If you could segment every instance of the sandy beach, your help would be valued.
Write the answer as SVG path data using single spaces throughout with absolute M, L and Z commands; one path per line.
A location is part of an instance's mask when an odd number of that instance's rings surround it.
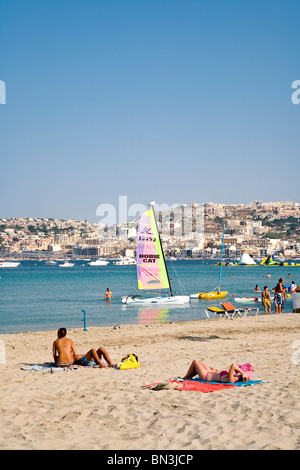
M 52 345 L 57 336 L 56 331 L 0 335 L 0 340 L 5 343 L 6 363 L 1 365 L 1 424 L 0 449 L 25 449 L 182 450 L 293 449 L 300 449 L 300 395 L 299 391 L 300 353 L 300 315 L 291 314 L 171 323 L 154 323 L 135 325 L 121 325 L 119 329 L 108 327 L 68 330 L 68 337 L 73 339 L 79 353 L 85 353 L 92 347 L 105 346 L 114 362 L 119 362 L 126 353 L 136 353 L 141 365 L 139 369 L 120 371 L 113 369 L 83 368 L 58 372 L 23 370 L 22 368 L 52 360 Z M 250 363 L 255 368 L 254 379 L 267 381 L 260 384 L 207 393 L 175 390 L 150 390 L 141 386 L 157 382 L 164 382 L 185 374 L 191 361 L 196 358 L 220 369 L 228 368 L 232 362 L 237 364 Z

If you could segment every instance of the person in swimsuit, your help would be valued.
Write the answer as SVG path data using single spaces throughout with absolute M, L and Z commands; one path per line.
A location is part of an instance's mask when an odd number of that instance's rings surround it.
M 68 367 L 73 365 L 75 359 L 76 353 L 74 342 L 70 339 L 66 338 L 67 332 L 65 328 L 60 328 L 58 331 L 58 338 L 53 344 L 53 356 L 55 363 L 57 367 Z
M 201 380 L 211 382 L 232 383 L 240 381 L 248 381 L 249 379 L 248 375 L 244 372 L 236 365 L 232 364 L 229 370 L 224 370 L 220 371 L 207 365 L 203 362 L 198 360 L 193 360 L 186 374 L 183 378 L 183 380 L 188 380 L 192 378 L 197 374 Z
M 295 293 L 296 291 L 297 286 L 296 285 L 294 281 L 292 281 L 290 290 L 291 294 Z
M 79 364 L 85 366 L 92 366 L 97 365 L 101 367 L 99 368 L 115 367 L 115 364 L 113 364 L 105 348 L 104 347 L 100 347 L 97 351 L 93 348 L 84 355 L 76 355 L 75 362 L 77 364 Z M 106 363 L 101 362 L 102 357 L 106 362 Z
M 108 301 L 112 301 L 113 300 L 113 296 L 111 290 L 110 292 L 110 288 L 107 288 L 107 290 L 104 296 L 104 300 Z
M 275 288 L 274 301 L 275 305 L 275 309 L 277 313 L 281 314 L 282 312 L 282 307 L 284 303 L 285 300 L 286 302 L 286 292 L 284 287 L 283 286 L 284 279 L 280 278 L 278 283 Z
M 262 303 L 264 307 L 264 313 L 267 314 L 267 313 L 271 314 L 271 304 L 272 302 L 270 293 L 268 290 L 268 286 L 264 286 L 264 290 L 261 295 L 261 297 Z
M 66 337 L 67 332 L 66 328 L 60 328 L 58 331 L 58 338 L 53 344 L 53 356 L 55 363 L 57 367 L 69 367 L 75 364 L 86 365 L 90 366 L 96 364 L 102 368 L 115 367 L 111 360 L 105 348 L 100 347 L 97 351 L 93 348 L 84 355 L 82 354 L 77 354 L 75 346 L 73 341 Z M 102 356 L 108 364 L 106 364 L 101 362 Z

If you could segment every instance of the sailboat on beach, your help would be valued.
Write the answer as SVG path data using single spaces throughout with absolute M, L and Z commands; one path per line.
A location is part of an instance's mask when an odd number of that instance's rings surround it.
M 138 228 L 137 239 L 136 266 L 137 266 L 138 288 L 139 291 L 155 291 L 163 289 L 168 293 L 164 296 L 160 295 L 155 297 L 142 298 L 140 294 L 131 296 L 126 296 L 122 297 L 122 302 L 126 304 L 162 304 L 166 305 L 179 304 L 184 304 L 189 302 L 189 296 L 179 295 L 173 295 L 171 284 L 168 272 L 162 247 L 158 229 L 154 211 L 154 202 L 152 202 L 148 211 L 141 215 Z
M 222 268 L 223 252 L 224 241 L 225 227 L 223 229 L 222 244 L 221 257 L 220 264 L 219 283 L 217 287 L 211 291 L 209 292 L 204 292 L 193 294 L 190 297 L 193 299 L 221 299 L 227 296 L 228 291 L 222 291 L 220 290 L 221 286 Z

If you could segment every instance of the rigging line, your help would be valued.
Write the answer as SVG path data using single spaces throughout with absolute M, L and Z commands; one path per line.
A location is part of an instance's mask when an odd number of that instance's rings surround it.
M 171 262 L 172 268 L 173 269 L 176 276 L 178 282 L 180 286 L 183 293 L 187 294 L 187 292 L 179 277 L 177 273 L 176 268 L 175 268 L 172 260 L 168 260 Z

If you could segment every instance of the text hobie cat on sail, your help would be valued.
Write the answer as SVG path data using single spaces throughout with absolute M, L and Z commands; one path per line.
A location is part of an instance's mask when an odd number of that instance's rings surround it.
M 122 302 L 126 304 L 182 304 L 189 303 L 189 296 L 179 295 L 173 295 L 167 268 L 155 217 L 154 208 L 154 202 L 150 204 L 151 208 L 141 216 L 138 228 L 137 239 L 137 251 L 136 258 L 138 285 L 138 290 L 147 290 L 168 289 L 169 295 L 163 296 L 143 298 L 139 295 L 129 296 L 122 297 Z

